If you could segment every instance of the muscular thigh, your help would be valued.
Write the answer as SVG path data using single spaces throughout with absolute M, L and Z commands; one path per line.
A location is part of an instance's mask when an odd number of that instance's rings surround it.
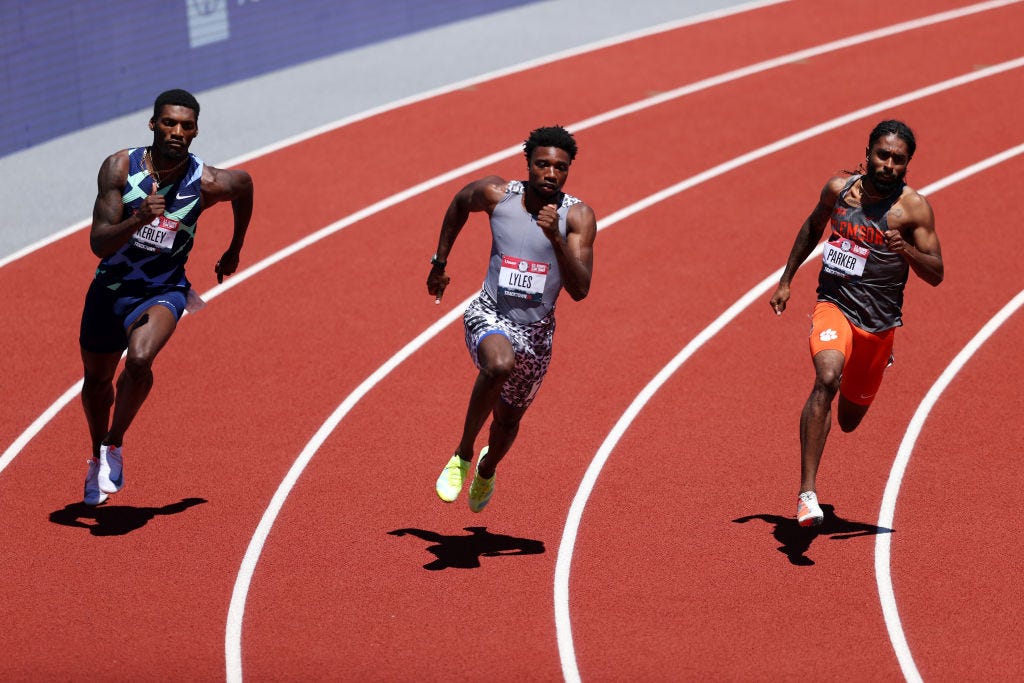
M 135 320 L 128 331 L 128 358 L 152 359 L 165 345 L 175 330 L 178 318 L 173 311 L 161 304 L 155 304 L 144 310 Z
M 895 328 L 882 333 L 872 333 L 854 327 L 854 336 L 853 351 L 847 362 L 840 391 L 847 400 L 862 406 L 869 406 L 874 399 L 881 385 L 885 371 L 890 361 L 893 345 Z
M 486 298 L 478 297 L 468 308 L 464 317 L 467 348 L 477 367 L 482 368 L 488 359 L 486 353 L 499 348 L 507 352 L 510 347 L 514 357 L 514 365 L 502 389 L 501 398 L 509 406 L 524 409 L 530 405 L 538 390 L 550 363 L 555 322 L 553 315 L 532 325 L 522 325 L 514 323 L 498 313 Z
M 853 329 L 846 317 L 836 305 L 826 302 L 818 302 L 812 312 L 812 325 L 809 337 L 810 352 L 812 357 L 816 356 L 820 351 L 827 350 L 837 351 L 843 355 L 844 359 L 849 359 L 852 351 L 853 339 Z

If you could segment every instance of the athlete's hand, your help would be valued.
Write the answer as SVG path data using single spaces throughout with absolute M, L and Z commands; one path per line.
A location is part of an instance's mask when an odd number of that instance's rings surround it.
M 428 293 L 435 297 L 435 304 L 439 304 L 446 288 L 450 282 L 450 278 L 445 271 L 432 267 L 426 282 Z
M 896 229 L 885 230 L 884 237 L 885 244 L 893 251 L 897 253 L 902 253 L 906 251 L 906 244 L 900 231 Z
M 221 257 L 215 265 L 215 271 L 218 283 L 223 283 L 223 276 L 229 276 L 235 273 L 237 269 L 239 261 L 239 254 L 228 249 Z
M 558 226 L 558 206 L 552 203 L 543 206 L 538 213 L 536 219 L 537 224 L 545 233 L 549 239 L 559 235 Z
M 166 207 L 166 202 L 165 197 L 157 192 L 158 186 L 154 179 L 150 194 L 145 198 L 136 211 L 136 215 L 139 217 L 143 224 L 148 224 L 155 218 L 163 215 Z
M 769 302 L 772 309 L 776 315 L 781 315 L 786 308 L 790 295 L 790 290 L 789 286 L 780 284 L 771 298 Z

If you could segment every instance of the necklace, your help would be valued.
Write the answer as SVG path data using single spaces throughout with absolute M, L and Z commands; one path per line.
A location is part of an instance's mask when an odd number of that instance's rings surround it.
M 159 187 L 161 183 L 160 173 L 157 170 L 151 152 L 151 147 L 147 147 L 144 152 L 144 162 L 149 172 L 153 177 Z M 170 169 L 165 169 L 163 173 L 166 175 L 170 175 L 174 173 L 184 165 L 188 160 L 188 156 L 187 156 Z

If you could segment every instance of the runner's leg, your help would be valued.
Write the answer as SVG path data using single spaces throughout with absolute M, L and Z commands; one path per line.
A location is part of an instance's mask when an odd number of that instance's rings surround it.
M 157 355 L 167 342 L 176 328 L 177 316 L 163 305 L 153 305 L 147 309 L 132 326 L 128 332 L 129 342 L 125 365 L 118 379 L 112 422 L 109 430 L 103 440 L 105 444 L 120 446 L 127 430 L 141 407 L 153 385 L 152 365 Z

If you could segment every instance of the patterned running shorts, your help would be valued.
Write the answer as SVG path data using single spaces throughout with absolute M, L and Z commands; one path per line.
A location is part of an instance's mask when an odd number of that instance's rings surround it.
M 507 405 L 517 408 L 526 408 L 531 404 L 546 374 L 552 355 L 552 344 L 555 327 L 555 320 L 553 312 L 538 322 L 531 324 L 515 323 L 499 313 L 494 300 L 484 291 L 471 302 L 464 315 L 465 337 L 467 348 L 475 365 L 479 369 L 478 350 L 480 342 L 491 334 L 500 334 L 506 337 L 512 345 L 515 356 L 515 364 L 512 372 L 503 387 L 500 397 Z

